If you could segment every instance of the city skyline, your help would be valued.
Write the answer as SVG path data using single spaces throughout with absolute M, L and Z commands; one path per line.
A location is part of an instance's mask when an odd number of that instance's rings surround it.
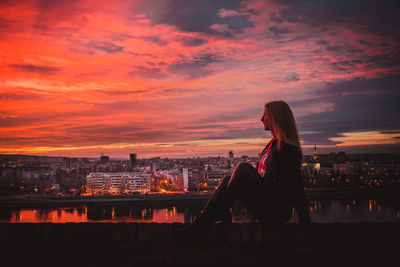
M 400 108 L 398 104 L 400 99 L 400 50 L 399 5 L 394 1 L 288 1 L 284 0 L 256 1 L 190 1 L 186 0 L 118 1 L 31 1 L 5 1 L 0 3 L 0 154 L 16 154 L 79 157 L 99 157 L 102 152 L 112 158 L 124 158 L 135 152 L 139 158 L 162 157 L 226 156 L 230 149 L 237 155 L 257 156 L 271 136 L 264 131 L 260 120 L 265 102 L 277 99 L 286 100 L 293 109 L 303 143 L 304 154 L 311 154 L 315 143 L 320 153 L 344 151 L 350 153 L 400 152 Z

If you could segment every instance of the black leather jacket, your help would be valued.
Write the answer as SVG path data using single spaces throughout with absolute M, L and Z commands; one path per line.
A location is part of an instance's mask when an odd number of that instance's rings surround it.
M 279 151 L 277 141 L 278 140 L 274 139 L 270 149 L 264 176 L 262 178 L 269 193 L 273 195 L 275 201 L 284 206 L 289 207 L 296 207 L 298 215 L 299 222 L 304 223 L 310 222 L 310 218 L 307 205 L 307 200 L 304 193 L 304 185 L 302 179 L 301 169 L 302 155 L 300 149 L 296 146 L 282 141 Z M 269 142 L 258 159 L 260 160 L 266 151 L 270 143 Z M 258 160 L 257 165 L 257 170 L 259 162 Z

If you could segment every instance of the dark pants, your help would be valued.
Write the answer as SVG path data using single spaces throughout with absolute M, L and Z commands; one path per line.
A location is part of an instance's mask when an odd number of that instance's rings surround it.
M 275 203 L 270 192 L 263 181 L 261 177 L 253 166 L 249 163 L 241 162 L 236 168 L 231 177 L 227 176 L 223 179 L 213 194 L 208 201 L 203 211 L 203 216 L 211 221 L 226 220 L 230 214 L 229 210 L 236 200 L 239 200 L 255 217 L 255 218 L 266 222 L 275 223 L 284 223 L 288 221 L 292 215 L 292 209 L 288 207 L 282 207 L 279 203 Z

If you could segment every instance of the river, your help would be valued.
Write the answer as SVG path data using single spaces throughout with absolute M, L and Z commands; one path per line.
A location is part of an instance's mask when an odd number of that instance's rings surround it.
M 184 206 L 175 206 L 166 204 L 165 207 L 133 207 L 129 205 L 95 205 L 68 207 L 64 207 L 17 209 L 2 209 L 0 212 L 0 222 L 18 223 L 31 222 L 48 222 L 55 223 L 78 222 L 129 222 L 186 223 L 191 222 L 195 216 L 199 214 L 203 206 L 198 205 Z M 309 209 L 312 222 L 321 223 L 346 223 L 369 222 L 400 222 L 400 207 L 396 204 L 388 202 L 371 199 L 369 200 L 335 200 L 311 201 Z M 237 202 L 232 208 L 233 222 L 240 223 L 249 222 L 252 217 L 251 213 Z M 288 223 L 298 223 L 296 211 Z

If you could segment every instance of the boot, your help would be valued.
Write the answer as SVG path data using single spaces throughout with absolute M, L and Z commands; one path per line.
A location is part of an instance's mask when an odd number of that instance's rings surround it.
M 223 207 L 215 210 L 214 211 L 214 212 L 209 211 L 209 213 L 206 213 L 211 220 L 211 221 L 216 222 L 221 221 L 226 224 L 228 224 L 232 223 L 232 215 L 229 209 L 230 208 Z
M 195 217 L 195 218 L 192 223 L 191 223 L 183 228 L 177 229 L 173 229 L 173 235 L 175 240 L 178 241 L 197 241 L 206 240 L 210 227 L 213 222 L 202 214 L 200 215 Z
M 226 176 L 222 181 L 215 192 L 213 194 L 208 201 L 205 207 L 203 212 L 203 216 L 214 222 L 218 221 L 222 221 L 226 223 L 232 223 L 232 216 L 230 212 L 230 208 L 235 201 L 234 195 L 233 197 L 231 193 L 227 193 L 227 188 L 230 177 Z

